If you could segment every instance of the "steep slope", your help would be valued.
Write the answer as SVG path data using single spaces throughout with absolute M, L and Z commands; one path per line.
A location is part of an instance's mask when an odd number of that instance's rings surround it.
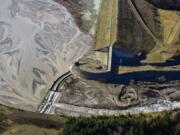
M 16 109 L 12 109 L 12 108 L 6 106 L 0 105 L 0 134 L 3 135 L 36 135 L 34 134 L 41 135 L 58 135 L 61 133 L 64 126 L 65 120 L 65 118 L 58 116 L 53 116 L 43 115 L 31 112 L 24 111 Z
M 117 47 L 121 48 L 134 53 L 138 53 L 140 52 L 147 55 L 146 62 L 154 63 L 155 62 L 164 62 L 169 59 L 180 54 L 177 54 L 177 53 L 180 47 L 179 35 L 180 27 L 180 15 L 178 10 L 172 10 L 172 8 L 167 6 L 169 6 L 172 4 L 167 4 L 166 2 L 163 4 L 167 5 L 166 10 L 162 6 L 162 5 L 155 2 L 156 1 L 151 1 L 150 3 L 145 0 L 130 0 L 126 1 L 124 0 L 120 0 L 119 9 L 119 18 L 118 33 L 119 43 Z M 174 6 L 178 5 L 178 3 L 177 2 Z
M 53 0 L 55 1 L 66 7 L 68 11 L 72 14 L 75 19 L 76 23 L 80 28 L 83 32 L 90 33 L 94 35 L 95 33 L 95 26 L 96 24 L 98 11 L 100 0 Z
M 98 28 L 96 37 L 96 41 L 99 44 L 95 44 L 93 50 L 75 63 L 71 70 L 76 79 L 67 79 L 67 84 L 65 83 L 63 88 L 59 90 L 59 98 L 51 105 L 54 107 L 52 113 L 58 114 L 81 115 L 92 115 L 90 114 L 101 115 L 118 114 L 124 112 L 139 112 L 158 111 L 166 109 L 170 110 L 174 108 L 179 108 L 180 65 L 179 56 L 180 42 L 179 37 L 180 31 L 179 20 L 180 16 L 179 11 L 173 10 L 166 10 L 160 7 L 157 7 L 145 0 L 119 0 L 117 5 L 115 0 L 103 0 L 99 16 Z M 117 36 L 115 44 L 113 38 L 116 33 L 114 29 L 116 19 L 118 21 L 117 30 Z M 119 6 L 118 18 L 115 10 Z M 112 43 L 114 47 L 110 47 Z M 110 68 L 107 68 L 107 63 Z
M 179 122 L 180 114 L 180 110 L 176 110 L 164 112 L 133 115 L 125 115 L 96 117 L 65 117 L 45 115 L 13 109 L 11 108 L 0 105 L 0 134 L 3 135 L 61 135 L 74 135 L 81 134 L 85 135 L 94 134 L 92 135 L 101 134 L 114 134 L 123 135 L 127 133 L 126 135 L 130 133 L 133 134 L 150 135 L 159 133 L 160 134 L 166 135 L 172 134 L 179 135 L 180 131 L 180 126 Z
M 146 61 L 151 62 L 164 62 L 169 59 L 173 58 L 175 56 L 179 55 L 178 51 L 180 47 L 180 37 L 179 39 L 180 31 L 180 15 L 179 8 L 175 8 L 178 6 L 178 1 L 173 4 L 173 0 L 157 2 L 159 1 L 151 1 L 149 4 L 147 1 L 143 0 L 134 0 L 134 3 L 140 15 L 147 26 L 152 32 L 154 35 L 157 41 L 156 42 L 156 46 L 148 53 Z M 166 8 L 164 9 L 163 5 L 166 5 Z M 173 11 L 172 7 L 174 7 L 174 9 L 178 9 Z M 152 5 L 155 4 L 156 6 Z
M 180 0 L 145 0 L 151 3 L 157 7 L 165 9 L 176 10 L 180 10 Z
M 50 87 L 53 81 L 62 74 L 68 70 L 68 66 L 72 64 L 76 60 L 88 51 L 92 43 L 92 38 L 85 34 L 80 31 L 73 18 L 66 8 L 61 5 L 50 0 L 2 0 L 0 7 L 0 103 L 19 108 L 35 111 L 38 105 Z

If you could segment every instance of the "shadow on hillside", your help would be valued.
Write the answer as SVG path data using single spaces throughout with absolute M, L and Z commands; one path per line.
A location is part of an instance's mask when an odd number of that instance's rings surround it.
M 118 27 L 117 38 L 118 36 L 118 43 L 114 45 L 118 48 L 125 49 L 123 50 L 129 51 L 134 53 L 143 52 L 148 53 L 156 46 L 156 42 L 154 40 L 145 29 L 141 23 L 139 21 L 133 11 L 127 0 L 119 0 Z M 158 38 L 162 39 L 162 31 L 163 31 L 157 18 L 159 17 L 158 13 L 157 8 L 153 8 L 149 7 L 141 0 L 142 1 L 136 1 L 134 2 L 134 6 L 136 6 L 138 10 L 139 14 L 142 18 L 142 19 L 147 26 L 149 28 L 150 28 L 154 35 Z
M 116 58 L 115 58 L 113 59 L 112 60 L 112 64 L 111 71 L 102 73 L 92 73 L 83 71 L 79 71 L 84 78 L 91 80 L 96 80 L 102 82 L 116 84 L 129 84 L 132 82 L 136 83 L 139 82 L 156 82 L 163 83 L 171 81 L 175 81 L 180 80 L 180 70 L 172 71 L 157 71 L 153 70 L 147 71 L 135 71 L 131 72 L 123 73 L 118 74 L 118 70 L 122 69 L 121 68 L 121 66 L 133 66 L 140 67 L 145 65 L 142 64 L 135 61 L 138 61 L 135 57 L 135 59 L 124 59 L 121 61 L 125 61 L 121 64 L 123 65 L 119 65 Z M 179 62 L 180 57 L 177 57 L 177 60 L 171 61 L 166 62 L 161 64 L 159 63 L 153 65 L 153 63 L 151 66 L 163 67 L 164 66 L 171 66 L 180 65 L 180 60 Z M 135 65 L 134 61 L 135 62 L 137 63 Z M 151 65 L 149 64 L 148 64 L 146 65 Z
M 130 84 L 131 82 L 135 83 L 140 82 L 153 82 L 166 83 L 172 81 L 176 81 L 180 80 L 180 71 L 139 71 L 126 73 L 118 74 L 116 72 L 113 71 L 109 72 L 96 74 L 90 73 L 83 73 L 83 78 L 85 78 L 89 80 L 95 80 L 106 83 L 115 84 Z
M 147 82 L 166 82 L 180 80 L 180 70 L 177 71 L 177 70 L 172 71 L 170 70 L 165 71 L 161 70 L 137 71 L 128 72 L 124 73 L 117 73 L 122 69 L 120 68 L 124 66 L 133 67 L 140 67 L 142 68 L 144 66 L 155 66 L 157 69 L 160 68 L 168 66 L 176 66 L 180 65 L 180 56 L 173 57 L 172 60 L 169 60 L 164 63 L 150 63 L 152 64 L 146 63 L 142 63 L 140 62 L 138 57 L 137 56 L 127 52 L 119 49 L 113 48 L 111 67 L 111 71 L 107 72 L 97 73 L 93 73 L 80 71 L 83 76 L 87 79 L 92 80 L 97 80 L 103 82 L 115 84 L 128 84 L 132 82 L 140 82 L 138 81 Z
M 152 4 L 158 8 L 160 8 L 170 10 L 176 10 L 180 11 L 180 0 L 145 0 L 148 2 Z
M 119 58 L 115 56 L 114 57 L 112 60 L 112 64 L 113 64 L 111 72 L 107 73 L 107 83 L 125 84 L 129 84 L 131 81 L 136 82 L 140 81 L 147 82 L 167 82 L 171 81 L 180 80 L 180 70 L 176 71 L 157 71 L 153 70 L 147 71 L 136 71 L 119 74 L 117 74 L 119 69 L 120 71 L 121 69 L 117 67 L 130 66 L 131 67 L 136 66 L 136 67 L 149 66 L 155 66 L 158 70 L 158 68 L 172 66 L 176 66 L 180 65 L 180 55 L 179 55 L 175 57 L 172 57 L 172 59 L 165 61 L 167 62 L 161 63 L 154 63 L 148 64 L 150 63 L 144 63 L 138 62 L 138 57 L 130 58 L 126 59 L 119 57 Z M 120 61 L 123 61 L 122 65 L 118 63 L 117 64 L 117 59 L 123 59 Z

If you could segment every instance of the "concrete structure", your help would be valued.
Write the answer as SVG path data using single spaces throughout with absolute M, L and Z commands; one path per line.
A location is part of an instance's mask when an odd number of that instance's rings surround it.
M 117 41 L 117 35 L 118 17 L 118 8 L 119 0 L 102 0 L 101 5 L 101 9 L 100 9 L 98 26 L 97 30 L 96 41 L 95 45 L 93 49 L 94 50 L 96 51 L 97 58 L 101 61 L 102 61 L 104 65 L 106 65 L 107 70 L 110 71 L 111 69 L 111 62 L 112 48 L 113 44 Z
M 102 0 L 101 5 L 98 22 L 97 32 L 96 37 L 96 41 L 91 54 L 84 57 L 77 62 L 71 69 L 72 74 L 91 80 L 97 80 L 115 83 L 128 83 L 132 80 L 141 81 L 145 80 L 144 75 L 147 81 L 154 81 L 158 78 L 162 76 L 166 76 L 167 80 L 178 79 L 180 78 L 176 73 L 179 73 L 179 63 L 175 64 L 172 62 L 164 61 L 164 65 L 156 62 L 147 62 L 141 60 L 146 60 L 146 54 L 152 53 L 151 51 L 155 48 L 162 44 L 160 40 L 156 36 L 143 17 L 135 2 L 131 0 Z M 151 8 L 148 10 L 151 11 Z
M 118 25 L 119 21 L 118 20 L 119 4 L 119 0 L 103 0 L 101 4 L 101 9 L 100 9 L 98 26 L 95 45 L 93 49 L 96 53 L 97 59 L 103 63 L 108 71 L 110 71 L 118 69 L 118 66 L 123 65 L 129 65 L 130 63 L 134 63 L 135 66 L 139 62 L 133 58 L 135 58 L 135 55 L 129 53 L 121 49 L 115 48 L 115 47 L 118 43 Z

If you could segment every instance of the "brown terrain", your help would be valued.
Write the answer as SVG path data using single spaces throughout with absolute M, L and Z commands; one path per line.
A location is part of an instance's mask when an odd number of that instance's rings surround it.
M 94 4 L 93 1 L 85 0 L 53 0 L 67 8 L 67 10 L 71 13 L 74 18 L 76 23 L 82 31 L 86 33 L 90 33 L 92 26 L 93 28 L 95 24 L 97 19 L 97 14 L 95 10 L 92 8 L 94 8 Z
M 79 27 L 83 26 L 82 25 L 82 13 L 81 15 L 82 11 L 82 8 L 80 4 L 79 5 L 79 0 L 53 0 L 55 1 L 67 8 L 68 11 L 72 14 L 75 19 L 76 22 Z
M 155 46 L 155 42 L 152 37 L 148 34 L 139 21 L 135 16 L 128 3 L 127 0 L 120 0 L 119 3 L 119 12 L 118 21 L 119 19 L 118 28 L 118 41 L 119 43 L 117 47 L 120 48 L 121 48 L 127 51 L 136 53 L 141 52 L 147 53 Z M 151 28 L 156 29 L 156 30 L 158 34 L 159 27 L 157 30 L 157 24 L 153 21 L 155 16 L 151 9 L 147 6 L 145 4 L 147 14 L 149 14 L 151 19 L 153 16 L 153 20 L 149 19 L 153 22 L 151 23 L 150 23 L 153 27 Z M 142 7 L 142 4 L 140 4 L 140 7 Z
M 57 116 L 44 115 L 36 113 L 24 111 L 16 109 L 12 109 L 12 108 L 0 105 L 0 134 L 3 135 L 36 135 L 34 134 L 41 135 L 57 135 L 61 134 L 63 126 L 64 126 L 65 119 L 63 117 Z
M 62 103 L 78 106 L 88 107 L 92 108 L 111 109 L 125 109 L 129 107 L 141 106 L 145 106 L 150 105 L 156 103 L 161 100 L 167 100 L 167 99 L 171 101 L 180 101 L 180 92 L 179 94 L 180 86 L 180 81 L 174 81 L 166 83 L 161 82 L 153 83 L 149 82 L 143 83 L 144 82 L 133 83 L 133 82 L 129 85 L 117 85 L 102 83 L 100 82 L 74 78 L 70 78 L 70 79 L 66 81 L 64 85 L 64 89 L 61 89 L 60 92 L 59 102 Z
M 145 54 L 144 61 L 152 63 L 162 63 L 172 59 L 176 61 L 179 60 L 173 57 L 179 57 L 180 42 L 179 35 L 180 25 L 179 27 L 180 19 L 180 15 L 178 10 L 173 10 L 167 7 L 166 10 L 160 5 L 156 6 L 152 3 L 145 0 L 131 0 L 134 7 L 126 0 L 119 0 L 118 28 L 117 38 L 118 42 L 114 47 L 120 48 L 129 52 Z M 164 101 L 170 102 L 172 101 L 180 102 L 180 80 L 168 81 L 162 77 L 157 78 L 157 82 L 145 81 L 147 82 L 140 81 L 136 82 L 133 80 L 128 84 L 123 85 L 115 84 L 111 84 L 85 79 L 85 76 L 80 79 L 80 75 L 79 78 L 72 78 L 65 83 L 64 88 L 60 90 L 60 94 L 59 103 L 62 103 L 82 107 L 104 109 L 125 109 L 133 107 L 138 106 L 138 107 L 149 106 L 153 104 L 161 104 L 163 107 Z M 104 66 L 102 63 L 102 67 L 97 64 L 100 60 L 101 63 L 103 58 L 98 61 L 93 61 L 96 55 L 93 56 L 87 55 L 87 59 L 86 57 L 78 61 L 85 60 L 80 65 L 82 64 L 81 69 L 86 68 L 85 71 L 94 72 L 95 73 Z M 149 70 L 150 67 L 142 66 L 140 70 L 138 66 L 133 67 L 129 66 L 130 67 L 121 66 L 120 68 L 127 68 L 127 72 L 134 72 L 133 68 L 137 68 L 137 71 L 141 70 Z M 179 72 L 179 64 L 173 66 L 173 69 L 177 69 Z M 161 71 L 164 68 L 160 67 L 155 67 L 151 70 L 156 70 L 156 68 Z M 170 70 L 171 66 L 167 66 L 167 70 Z M 103 14 L 100 18 L 105 16 L 107 15 Z M 103 40 L 104 36 L 99 40 Z M 95 70 L 90 67 L 95 67 Z M 58 112 L 61 112 L 60 108 Z M 89 65 L 85 63 L 90 63 Z M 79 75 L 75 73 L 77 76 Z

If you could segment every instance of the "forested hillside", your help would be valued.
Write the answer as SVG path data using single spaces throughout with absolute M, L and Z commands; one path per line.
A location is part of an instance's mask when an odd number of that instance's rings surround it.
M 129 115 L 131 114 L 116 116 L 112 116 L 106 117 L 108 116 L 94 117 L 70 117 L 43 115 L 31 112 L 28 112 L 20 110 L 14 109 L 4 106 L 0 105 L 0 135 L 35 135 L 33 134 L 42 135 L 180 135 L 180 111 L 176 110 L 167 112 L 151 113 L 147 114 Z

